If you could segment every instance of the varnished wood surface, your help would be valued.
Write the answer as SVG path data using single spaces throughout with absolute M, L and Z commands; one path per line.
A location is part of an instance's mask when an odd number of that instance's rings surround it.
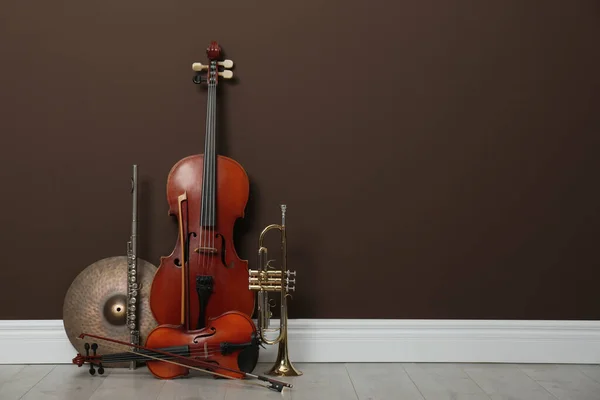
M 600 396 L 600 365 L 528 365 L 484 364 L 408 364 L 396 363 L 374 364 L 300 364 L 296 364 L 305 374 L 300 377 L 282 379 L 294 383 L 294 388 L 281 394 L 235 381 L 216 380 L 193 373 L 189 378 L 174 380 L 157 380 L 144 368 L 133 371 L 122 369 L 108 370 L 104 376 L 90 376 L 84 368 L 68 365 L 0 365 L 0 398 L 4 400 L 94 400 L 123 399 L 158 400 L 245 400 L 263 399 L 326 400 L 565 400 L 597 400 Z M 265 370 L 269 365 L 259 364 L 257 371 Z
M 210 317 L 215 317 L 232 310 L 238 311 L 251 316 L 254 310 L 254 293 L 248 289 L 248 261 L 240 259 L 234 246 L 233 233 L 235 221 L 243 217 L 249 194 L 249 179 L 243 167 L 236 161 L 224 156 L 217 156 L 216 195 L 216 225 L 213 231 L 204 233 L 212 236 L 211 242 L 218 250 L 218 254 L 212 256 L 194 252 L 201 244 L 201 235 L 199 231 L 202 194 L 203 155 L 194 155 L 182 159 L 173 166 L 167 182 L 167 196 L 169 207 L 168 215 L 178 216 L 178 197 L 186 191 L 188 201 L 181 207 L 186 207 L 186 220 L 189 224 L 187 231 L 197 233 L 190 241 L 190 253 L 187 271 L 192 278 L 198 275 L 213 275 L 214 289 L 205 312 Z M 174 261 L 181 259 L 181 242 L 177 236 L 173 238 L 175 246 L 171 254 L 162 258 L 151 288 L 150 302 L 153 313 L 160 324 L 180 324 L 181 306 L 181 268 Z M 190 322 L 194 328 L 199 314 L 199 304 L 195 279 L 190 279 L 188 283 L 189 302 L 187 311 L 191 317 Z M 221 252 L 225 253 L 226 266 L 222 263 Z M 224 247 L 220 237 L 214 237 L 218 234 L 223 235 Z
M 182 346 L 189 346 L 190 354 L 184 356 L 233 370 L 239 370 L 238 359 L 241 350 L 232 351 L 230 355 L 222 356 L 219 350 L 222 343 L 242 344 L 251 342 L 253 336 L 256 332 L 256 327 L 248 316 L 239 312 L 228 312 L 209 321 L 209 325 L 205 329 L 186 331 L 177 326 L 161 325 L 149 334 L 145 347 L 158 349 Z M 150 371 L 157 377 L 163 379 L 171 379 L 188 374 L 189 369 L 171 363 L 149 360 L 147 364 Z M 240 374 L 214 367 L 214 371 L 222 375 L 239 378 Z M 173 361 L 185 364 L 185 360 L 175 359 Z

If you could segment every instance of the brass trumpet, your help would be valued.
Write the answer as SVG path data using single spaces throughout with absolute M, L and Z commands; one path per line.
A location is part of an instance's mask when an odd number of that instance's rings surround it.
M 290 291 L 295 291 L 295 280 L 296 272 L 287 270 L 287 245 L 285 217 L 287 207 L 283 203 L 281 207 L 282 217 L 282 224 L 271 224 L 264 228 L 259 237 L 258 264 L 258 270 L 249 270 L 249 289 L 257 292 L 257 307 L 258 329 L 262 342 L 272 345 L 278 344 L 278 352 L 276 361 L 273 367 L 264 374 L 282 376 L 299 376 L 303 374 L 293 366 L 289 359 L 287 337 L 287 303 L 286 299 Z M 274 228 L 281 232 L 281 243 L 282 265 L 281 270 L 274 270 L 270 263 L 274 260 L 268 260 L 268 249 L 263 245 L 265 235 Z M 279 291 L 281 296 L 280 328 L 269 328 L 271 315 L 268 292 Z M 266 339 L 266 331 L 279 331 L 278 337 L 273 340 Z

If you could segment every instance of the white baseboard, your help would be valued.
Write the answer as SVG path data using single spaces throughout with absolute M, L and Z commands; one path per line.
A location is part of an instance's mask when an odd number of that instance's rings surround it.
M 292 362 L 457 362 L 522 363 L 569 363 L 592 364 L 600 363 L 600 321 L 440 320 L 397 320 L 304 319 L 288 321 L 288 348 Z M 61 320 L 0 320 L 0 364 L 59 364 L 70 363 L 76 352 L 67 337 Z M 266 346 L 267 350 L 261 349 L 260 362 L 272 362 L 276 356 L 277 346 Z M 279 321 L 271 320 L 272 327 L 279 326 Z

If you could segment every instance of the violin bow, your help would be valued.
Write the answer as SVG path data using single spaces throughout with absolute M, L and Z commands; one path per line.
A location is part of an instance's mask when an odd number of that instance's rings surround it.
M 81 333 L 78 338 L 82 339 L 86 336 L 119 344 L 126 346 L 133 347 L 164 355 L 175 358 L 183 359 L 183 360 L 197 364 L 203 365 L 208 368 L 216 368 L 236 373 L 241 375 L 247 378 L 251 378 L 266 382 L 270 385 L 267 388 L 281 393 L 284 387 L 293 388 L 292 384 L 267 377 L 244 372 L 243 371 L 218 365 L 213 364 L 168 352 L 139 345 L 129 343 L 114 339 L 86 333 Z M 130 351 L 131 353 L 159 361 L 163 361 L 169 363 L 181 366 L 202 372 L 208 373 L 213 375 L 235 380 L 241 379 L 207 370 L 169 360 L 156 357 L 141 353 Z

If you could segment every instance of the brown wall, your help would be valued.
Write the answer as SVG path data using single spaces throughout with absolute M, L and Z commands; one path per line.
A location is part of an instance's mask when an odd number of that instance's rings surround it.
M 0 6 L 1 169 L 4 195 L 0 197 L 3 261 L 0 270 L 0 319 L 61 319 L 63 296 L 76 275 L 95 260 L 124 253 L 130 226 L 129 176 L 133 162 L 140 167 L 140 256 L 158 265 L 160 256 L 170 254 L 177 234 L 175 220 L 166 216 L 165 180 L 172 165 L 182 157 L 203 151 L 206 95 L 191 82 L 191 62 L 206 62 L 205 50 L 210 40 L 218 40 L 234 63 L 238 82 L 221 85 L 219 152 L 238 160 L 248 172 L 252 189 L 245 219 L 238 226 L 238 253 L 254 267 L 258 233 L 266 224 L 280 222 L 279 201 L 288 203 L 289 265 L 298 271 L 298 289 L 290 306 L 290 318 L 512 318 L 543 319 L 600 318 L 598 245 L 600 238 L 599 142 L 600 60 L 600 12 L 596 1 L 503 2 L 389 1 L 220 1 L 66 1 L 59 4 L 40 0 L 32 2 L 3 1 Z

